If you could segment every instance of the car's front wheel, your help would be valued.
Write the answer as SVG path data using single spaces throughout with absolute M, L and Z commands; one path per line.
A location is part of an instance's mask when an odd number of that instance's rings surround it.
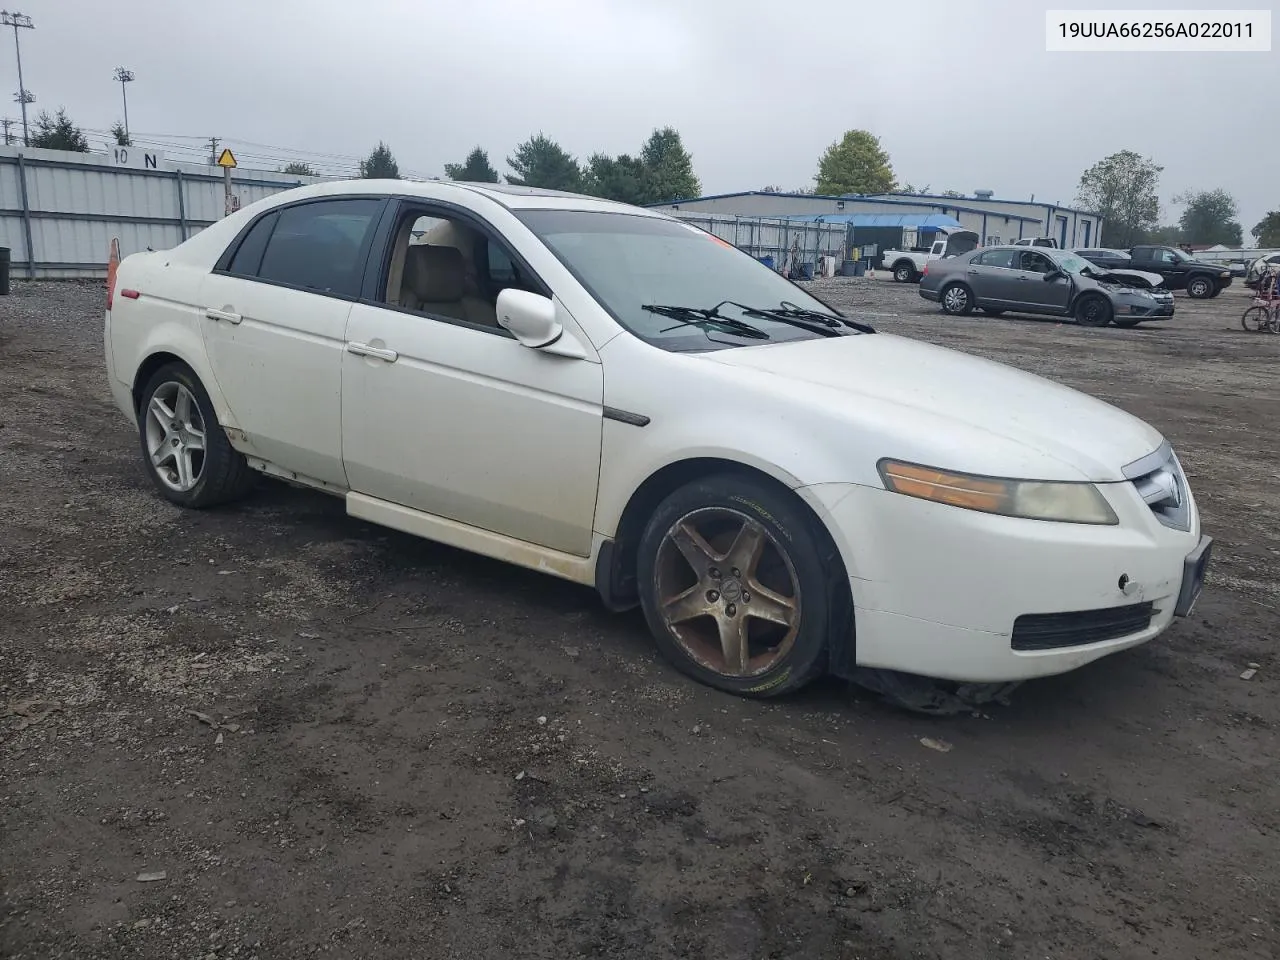
M 749 477 L 727 474 L 697 480 L 671 493 L 652 515 L 640 543 L 637 567 L 642 607 L 661 653 L 681 671 L 706 684 L 739 695 L 766 697 L 793 692 L 826 670 L 828 634 L 852 640 L 852 618 L 838 554 L 828 534 L 791 494 Z
M 1081 298 L 1076 305 L 1075 316 L 1078 324 L 1090 327 L 1104 327 L 1112 321 L 1113 315 L 1113 309 L 1110 301 L 1101 295 L 1091 294 Z
M 968 315 L 974 308 L 973 295 L 969 288 L 962 283 L 953 283 L 943 288 L 940 297 L 942 308 L 946 313 L 953 315 Z
M 184 507 L 203 508 L 219 505 L 241 497 L 251 488 L 255 475 L 241 454 L 232 448 L 217 419 L 207 392 L 193 371 L 183 363 L 169 363 L 157 370 L 143 388 L 137 413 L 139 436 L 145 466 L 155 486 L 169 500 Z
M 1194 276 L 1188 280 L 1186 289 L 1189 297 L 1197 299 L 1205 299 L 1211 297 L 1214 291 L 1215 285 L 1210 278 L 1203 276 Z

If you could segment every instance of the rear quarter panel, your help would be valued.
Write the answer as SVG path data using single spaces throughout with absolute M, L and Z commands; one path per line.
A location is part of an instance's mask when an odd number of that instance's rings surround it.
M 201 283 L 207 272 L 204 268 L 170 261 L 163 252 L 132 255 L 121 262 L 117 275 L 116 290 L 108 323 L 110 344 L 109 364 L 113 393 L 117 398 L 128 397 L 132 414 L 131 392 L 137 384 L 139 372 L 150 357 L 161 353 L 171 354 L 192 368 L 209 394 L 219 421 L 224 426 L 236 427 L 212 374 L 202 336 L 203 308 L 197 301 Z M 125 289 L 139 290 L 138 299 L 123 298 L 119 292 Z

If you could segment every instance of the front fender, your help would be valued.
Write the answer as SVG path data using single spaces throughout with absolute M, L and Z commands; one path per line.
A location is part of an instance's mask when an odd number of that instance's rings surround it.
M 872 473 L 860 478 L 852 474 L 847 446 L 847 424 L 769 395 L 771 384 L 764 380 L 749 394 L 735 382 L 741 374 L 728 367 L 688 355 L 665 352 L 626 334 L 615 339 L 600 351 L 605 367 L 606 405 L 648 419 L 644 426 L 605 417 L 602 439 L 602 460 L 594 530 L 608 537 L 614 536 L 627 503 L 644 482 L 665 468 L 680 462 L 711 458 L 751 467 L 791 489 L 836 478 L 873 480 Z M 668 380 L 681 383 L 679 392 L 657 390 L 653 384 Z

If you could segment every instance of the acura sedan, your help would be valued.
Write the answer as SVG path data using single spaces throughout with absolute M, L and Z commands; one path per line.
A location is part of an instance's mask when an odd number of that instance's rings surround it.
M 1107 269 L 1070 252 L 1053 249 L 1031 249 L 1015 246 L 995 246 L 929 264 L 918 290 L 921 297 L 940 304 L 945 313 L 965 316 L 976 308 L 995 316 L 1011 312 L 1075 318 L 1080 325 L 1132 327 L 1144 321 L 1165 319 L 1174 315 L 1174 295 L 1162 287 L 1162 276 L 1128 269 Z
M 106 367 L 116 404 L 136 426 L 141 460 L 160 495 L 185 508 L 209 508 L 245 496 L 260 473 L 342 497 L 349 515 L 593 587 L 611 610 L 641 607 L 661 652 L 695 679 L 738 694 L 767 697 L 792 691 L 825 672 L 855 678 L 864 667 L 964 682 L 1006 682 L 1062 672 L 1151 639 L 1193 608 L 1211 549 L 1178 458 L 1158 430 L 1102 401 L 1005 366 L 885 333 L 842 315 L 740 250 L 697 228 L 656 212 L 562 193 L 493 185 L 362 180 L 290 189 L 234 213 L 174 249 L 127 256 L 108 285 L 105 324 Z

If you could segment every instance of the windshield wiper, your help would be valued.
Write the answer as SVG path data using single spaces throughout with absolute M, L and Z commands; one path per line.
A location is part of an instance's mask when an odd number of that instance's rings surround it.
M 717 311 L 727 300 L 710 308 L 700 308 L 684 306 L 655 304 L 641 305 L 641 309 L 679 321 L 673 326 L 659 332 L 665 333 L 683 326 L 698 326 L 705 331 L 709 328 L 728 333 L 748 339 L 770 339 L 769 334 L 743 321 L 723 316 Z
M 783 300 L 777 308 L 759 308 L 736 304 L 750 316 L 757 316 L 809 330 L 827 336 L 844 336 L 843 328 L 850 328 L 863 333 L 876 333 L 875 329 L 870 325 L 850 320 L 845 317 L 802 308 Z

